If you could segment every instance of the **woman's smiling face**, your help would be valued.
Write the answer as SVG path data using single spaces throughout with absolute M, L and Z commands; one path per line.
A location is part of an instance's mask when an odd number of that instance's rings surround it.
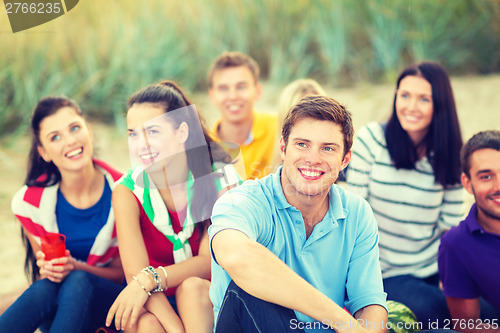
M 40 130 L 39 139 L 42 145 L 38 146 L 38 151 L 41 157 L 47 162 L 53 162 L 61 172 L 68 171 L 77 171 L 91 163 L 93 154 L 92 137 L 84 119 L 76 110 L 71 107 L 62 107 L 53 114 L 43 119 L 40 124 Z
M 135 104 L 127 111 L 127 119 L 129 150 L 130 155 L 133 162 L 139 162 L 143 167 L 147 168 L 148 173 L 157 171 L 171 163 L 181 153 L 185 151 L 184 146 L 185 139 L 184 135 L 180 135 L 181 128 L 175 129 L 171 121 L 169 121 L 168 116 L 160 106 L 148 103 L 143 103 L 139 104 Z
M 432 85 L 422 77 L 410 75 L 405 77 L 401 80 L 397 91 L 396 102 L 396 113 L 399 121 L 402 127 L 408 134 L 415 145 L 420 143 L 427 133 L 432 122 L 433 114 Z

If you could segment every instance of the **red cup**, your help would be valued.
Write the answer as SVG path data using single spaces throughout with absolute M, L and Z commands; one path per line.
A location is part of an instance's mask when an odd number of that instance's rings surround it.
M 45 260 L 50 261 L 50 260 L 66 256 L 66 252 L 65 241 L 66 237 L 62 234 L 56 233 L 50 233 L 41 237 L 41 249 L 45 256 Z

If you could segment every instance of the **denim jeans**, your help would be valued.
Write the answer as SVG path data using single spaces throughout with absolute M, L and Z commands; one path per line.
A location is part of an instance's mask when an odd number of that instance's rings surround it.
M 0 332 L 33 333 L 38 327 L 44 332 L 56 333 L 61 332 L 93 332 L 100 326 L 104 326 L 106 316 L 109 308 L 124 286 L 84 271 L 72 271 L 62 283 L 54 283 L 47 279 L 43 279 L 35 282 L 0 316 Z
M 257 298 L 247 293 L 231 281 L 226 292 L 223 302 L 220 309 L 216 324 L 216 333 L 238 333 L 271 332 L 275 333 L 290 332 L 305 332 L 300 329 L 292 329 L 291 324 L 296 318 L 294 311 L 283 307 Z
M 297 321 L 294 311 L 272 303 L 267 302 L 250 295 L 243 290 L 232 281 L 231 282 L 226 292 L 216 323 L 216 333 L 286 333 L 304 333 L 304 330 L 300 328 L 296 325 Z M 445 333 L 452 333 L 456 331 L 440 329 L 441 330 L 428 330 L 420 332 Z M 334 332 L 334 329 L 324 329 L 325 332 Z

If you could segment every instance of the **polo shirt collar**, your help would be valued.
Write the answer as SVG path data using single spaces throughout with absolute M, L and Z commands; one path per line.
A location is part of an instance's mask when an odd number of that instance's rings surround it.
M 486 231 L 479 223 L 477 220 L 477 215 L 478 209 L 476 205 L 476 203 L 474 203 L 471 208 L 468 215 L 465 220 L 465 223 L 470 233 L 478 232 L 485 233 Z
M 256 110 L 252 110 L 253 117 L 252 121 L 252 125 L 249 133 L 247 138 L 243 144 L 243 146 L 245 146 L 249 145 L 255 140 L 257 140 L 266 135 L 266 129 L 265 127 L 256 125 L 256 122 L 259 114 L 254 111 Z M 214 138 L 217 138 L 220 142 L 220 138 L 218 133 L 220 125 L 222 121 L 222 119 L 218 119 L 215 124 L 212 128 L 210 132 Z
M 338 186 L 334 184 L 331 187 L 329 191 L 329 209 L 325 218 L 330 215 L 334 221 L 346 218 L 347 212 L 343 206 L 341 197 Z M 283 190 L 281 183 L 281 178 L 282 166 L 280 166 L 276 172 L 272 176 L 272 184 L 275 202 L 276 202 L 276 206 L 280 209 L 285 209 L 293 206 L 289 203 L 284 195 Z
M 281 185 L 281 178 L 282 166 L 280 166 L 275 173 L 272 174 L 272 186 L 274 195 L 274 199 L 277 207 L 280 209 L 285 209 L 289 207 L 291 207 L 291 205 L 286 199 L 284 195 L 283 189 Z

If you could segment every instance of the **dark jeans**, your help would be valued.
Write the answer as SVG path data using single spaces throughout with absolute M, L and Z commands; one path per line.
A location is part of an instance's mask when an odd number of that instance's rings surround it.
M 414 312 L 419 322 L 423 323 L 423 329 L 430 329 L 429 325 L 436 326 L 441 328 L 445 325 L 450 324 L 450 316 L 445 297 L 439 287 L 439 275 L 436 274 L 427 278 L 423 279 L 408 275 L 387 278 L 383 280 L 384 289 L 387 294 L 387 299 L 396 301 L 404 304 Z M 492 306 L 482 299 L 480 299 L 481 307 L 481 318 L 485 319 L 487 318 L 491 319 L 498 317 L 498 312 Z
M 387 278 L 383 280 L 384 289 L 387 294 L 387 299 L 396 301 L 402 303 L 411 309 L 415 314 L 418 320 L 423 325 L 423 329 L 429 329 L 429 324 L 438 321 L 438 328 L 442 328 L 445 323 L 444 319 L 449 319 L 450 317 L 445 298 L 439 287 L 439 275 L 437 274 L 430 277 L 423 279 L 408 275 Z
M 279 333 L 292 332 L 297 333 L 304 332 L 298 324 L 294 311 L 272 303 L 267 302 L 250 295 L 243 290 L 232 281 L 231 282 L 226 292 L 216 323 L 216 333 Z M 445 333 L 451 333 L 456 332 L 451 330 L 429 330 L 420 332 Z M 335 332 L 331 329 L 322 329 L 326 332 Z
M 292 329 L 291 323 L 297 320 L 294 311 L 272 303 L 267 302 L 250 295 L 243 290 L 232 281 L 231 282 L 226 292 L 223 302 L 220 309 L 216 324 L 216 333 L 243 333 L 266 332 L 280 333 L 285 332 L 305 332 L 300 329 Z
M 0 317 L 0 332 L 33 333 L 38 327 L 44 332 L 70 332 L 75 333 L 94 332 L 100 326 L 104 326 L 107 313 L 109 308 L 124 286 L 83 271 L 72 271 L 61 284 L 44 279 L 34 282 Z

